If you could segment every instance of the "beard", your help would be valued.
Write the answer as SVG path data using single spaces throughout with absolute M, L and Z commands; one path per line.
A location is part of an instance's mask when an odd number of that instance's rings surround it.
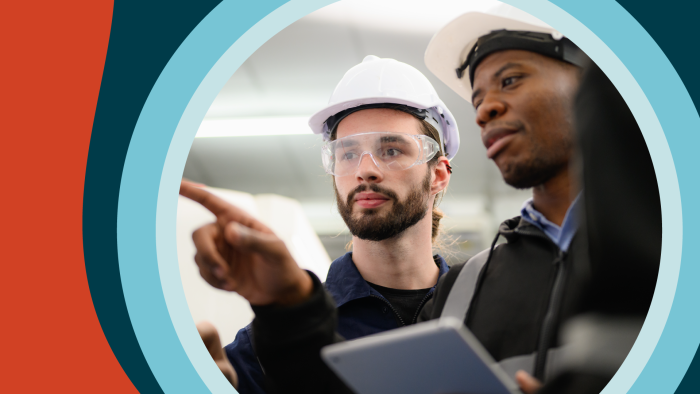
M 546 158 L 538 157 L 525 163 L 510 164 L 505 171 L 502 171 L 504 181 L 509 185 L 517 189 L 526 189 L 543 184 L 555 176 L 564 168 L 568 166 L 568 162 L 561 163 L 557 161 L 549 160 Z
M 396 193 L 373 183 L 360 185 L 348 194 L 346 201 L 341 198 L 335 186 L 334 188 L 339 212 L 352 235 L 364 240 L 379 241 L 395 237 L 414 225 L 424 218 L 428 211 L 428 204 L 431 182 L 431 175 L 430 170 L 420 186 L 416 185 L 413 187 L 404 201 L 400 201 Z M 393 201 L 392 209 L 383 216 L 378 209 L 365 209 L 353 217 L 353 202 L 355 194 L 368 190 L 383 194 Z
M 566 137 L 553 147 L 544 147 L 531 140 L 533 147 L 533 158 L 527 161 L 518 163 L 508 163 L 504 168 L 500 169 L 504 180 L 509 185 L 518 189 L 525 189 L 537 186 L 543 184 L 568 167 L 570 156 L 572 149 L 572 141 Z

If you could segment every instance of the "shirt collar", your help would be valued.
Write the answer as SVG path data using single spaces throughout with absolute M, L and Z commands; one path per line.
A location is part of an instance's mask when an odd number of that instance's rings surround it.
M 360 273 L 352 260 L 352 252 L 349 252 L 334 261 L 331 265 L 326 279 L 325 286 L 327 290 L 334 299 L 338 307 L 350 301 L 372 295 L 382 296 L 378 292 L 370 287 Z M 439 268 L 439 278 L 450 269 L 444 259 L 439 255 L 433 256 Z M 435 289 L 434 285 L 431 291 Z
M 563 251 L 567 251 L 578 227 L 579 222 L 577 212 L 582 193 L 581 191 L 570 205 L 566 213 L 561 227 L 549 221 L 538 211 L 534 207 L 532 198 L 525 201 L 521 209 L 521 215 L 523 219 L 537 227 L 541 230 Z

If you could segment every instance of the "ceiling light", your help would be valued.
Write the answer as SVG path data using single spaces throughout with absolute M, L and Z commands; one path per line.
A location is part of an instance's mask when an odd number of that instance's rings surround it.
M 312 132 L 308 125 L 309 116 L 297 116 L 293 117 L 267 117 L 233 118 L 204 119 L 200 126 L 195 137 L 197 138 L 218 137 L 264 136 L 275 135 L 310 135 Z

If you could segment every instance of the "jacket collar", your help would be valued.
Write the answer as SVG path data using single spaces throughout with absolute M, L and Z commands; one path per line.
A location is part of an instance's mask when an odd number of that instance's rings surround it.
M 500 235 L 504 236 L 509 243 L 514 242 L 519 236 L 534 236 L 548 241 L 558 247 L 558 245 L 547 235 L 539 228 L 521 217 L 522 216 L 517 216 L 501 223 L 499 227 L 498 236 Z M 572 239 L 577 237 L 575 234 Z
M 327 290 L 334 299 L 338 307 L 350 301 L 372 295 L 381 296 L 377 291 L 371 288 L 359 272 L 352 259 L 352 252 L 349 252 L 334 261 L 331 265 L 326 279 L 325 286 Z M 450 269 L 444 259 L 439 255 L 433 256 L 439 268 L 439 278 Z M 434 291 L 435 285 L 430 291 Z
M 546 235 L 538 228 L 520 216 L 516 216 L 516 217 L 506 220 L 500 224 L 498 233 L 506 238 L 508 242 L 511 242 L 520 235 L 540 235 L 546 237 Z

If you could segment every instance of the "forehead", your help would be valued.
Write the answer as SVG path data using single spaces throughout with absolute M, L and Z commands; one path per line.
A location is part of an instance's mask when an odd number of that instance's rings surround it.
M 397 132 L 416 135 L 420 135 L 419 120 L 410 114 L 401 111 L 385 108 L 374 108 L 354 112 L 342 120 L 337 127 L 337 138 L 341 138 L 356 134 L 375 131 L 393 132 Z
M 492 54 L 483 59 L 476 69 L 474 75 L 474 85 L 487 81 L 497 76 L 500 71 L 505 68 L 526 68 L 532 70 L 548 69 L 555 65 L 559 61 L 533 52 L 522 50 L 504 50 Z

